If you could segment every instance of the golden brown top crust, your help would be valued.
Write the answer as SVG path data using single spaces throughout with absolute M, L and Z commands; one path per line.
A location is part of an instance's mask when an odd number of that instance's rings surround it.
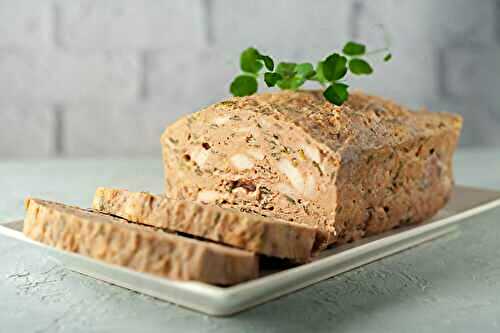
M 348 100 L 341 107 L 333 105 L 324 99 L 320 90 L 313 91 L 286 91 L 258 94 L 250 96 L 231 99 L 212 105 L 202 111 L 206 112 L 242 109 L 268 115 L 274 114 L 302 129 L 318 142 L 323 144 L 335 152 L 348 154 L 360 150 L 375 149 L 389 145 L 397 145 L 412 140 L 430 135 L 435 135 L 436 131 L 459 131 L 462 123 L 461 116 L 442 112 L 412 111 L 389 100 L 359 92 L 351 93 Z

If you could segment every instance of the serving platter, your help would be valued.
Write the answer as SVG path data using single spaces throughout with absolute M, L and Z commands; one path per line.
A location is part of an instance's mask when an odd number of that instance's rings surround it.
M 455 185 L 450 201 L 435 217 L 422 224 L 398 228 L 377 236 L 370 237 L 350 244 L 325 250 L 310 263 L 292 267 L 265 265 L 261 276 L 257 279 L 229 287 L 221 287 L 195 282 L 180 282 L 154 276 L 113 265 L 72 253 L 53 248 L 26 238 L 22 232 L 23 220 L 15 221 L 0 224 L 0 234 L 31 244 L 44 251 L 69 269 L 101 280 L 211 315 L 222 316 L 231 315 L 263 303 L 382 258 L 415 246 L 457 230 L 460 221 L 500 205 L 500 191 L 495 191 Z

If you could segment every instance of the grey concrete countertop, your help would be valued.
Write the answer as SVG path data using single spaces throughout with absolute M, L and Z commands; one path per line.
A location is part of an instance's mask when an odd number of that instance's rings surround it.
M 295 293 L 229 318 L 216 318 L 207 316 L 69 271 L 58 265 L 28 245 L 0 236 L 0 332 L 218 332 L 317 332 L 321 331 L 350 332 L 500 332 L 500 209 L 496 209 L 465 222 L 458 235 L 442 238 L 325 281 Z M 23 199 L 30 195 L 88 207 L 96 186 L 111 186 L 159 192 L 163 189 L 161 160 L 154 159 L 109 159 L 104 160 L 67 160 L 8 162 L 0 163 L 0 221 L 9 221 L 23 216 Z M 456 159 L 456 178 L 458 183 L 496 189 L 500 189 L 500 150 L 469 150 L 458 152 Z

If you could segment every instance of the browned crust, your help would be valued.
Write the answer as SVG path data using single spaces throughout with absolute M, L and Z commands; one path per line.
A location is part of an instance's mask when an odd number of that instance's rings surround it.
M 26 214 L 23 233 L 29 238 L 60 249 L 80 254 L 113 264 L 123 266 L 131 269 L 177 280 L 194 280 L 213 284 L 230 285 L 258 277 L 258 258 L 249 252 L 166 233 L 152 228 L 128 223 L 124 220 L 106 215 L 56 203 L 31 198 L 26 200 Z
M 126 190 L 105 188 L 97 188 L 93 202 L 93 208 L 99 211 L 121 217 L 130 221 L 165 229 L 173 231 L 177 231 L 266 255 L 274 257 L 293 259 L 298 262 L 306 262 L 317 252 L 323 248 L 326 242 L 324 233 L 317 228 L 278 220 L 222 208 L 212 205 L 205 205 L 190 201 L 170 199 L 164 196 L 158 196 L 143 192 L 130 192 Z

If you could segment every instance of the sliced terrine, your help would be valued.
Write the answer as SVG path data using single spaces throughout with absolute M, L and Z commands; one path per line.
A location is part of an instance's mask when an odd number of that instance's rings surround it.
M 194 280 L 215 284 L 228 285 L 252 279 L 258 276 L 259 264 L 258 257 L 250 252 L 221 245 L 175 235 L 153 228 L 130 223 L 123 219 L 58 203 L 35 199 L 27 199 L 23 233 L 28 237 L 47 245 L 139 271 L 179 280 Z
M 291 259 L 296 262 L 306 262 L 321 249 L 326 246 L 327 234 L 318 228 L 242 212 L 232 209 L 226 209 L 213 205 L 205 205 L 191 201 L 170 199 L 164 196 L 155 195 L 143 192 L 132 192 L 120 189 L 97 188 L 93 202 L 93 209 L 124 218 L 130 221 L 173 231 L 180 232 L 208 240 L 226 244 L 268 256 Z

